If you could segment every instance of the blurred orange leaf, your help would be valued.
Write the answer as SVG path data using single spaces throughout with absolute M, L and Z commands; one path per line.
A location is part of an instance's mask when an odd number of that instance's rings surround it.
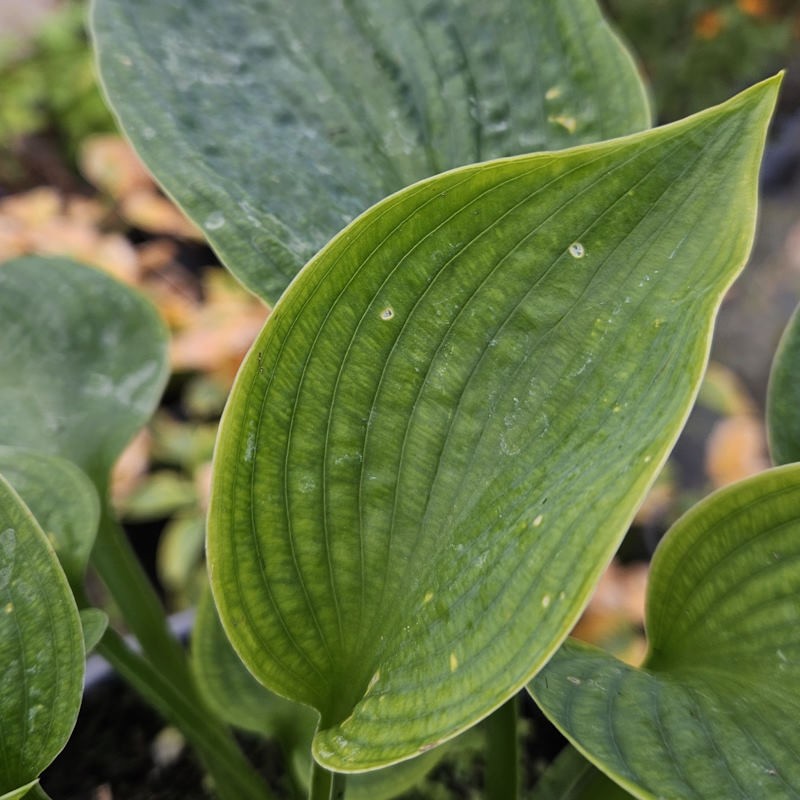
M 650 566 L 641 562 L 623 566 L 614 560 L 602 577 L 589 604 L 572 633 L 574 637 L 608 649 L 627 662 L 635 664 L 641 663 L 645 649 L 645 642 L 642 631 L 643 627 L 647 578 Z
M 112 505 L 116 508 L 121 507 L 143 480 L 149 466 L 152 438 L 147 429 L 143 429 L 134 438 L 123 451 L 113 468 L 111 476 L 110 491 Z
M 706 445 L 706 471 L 713 485 L 717 488 L 747 477 L 766 469 L 769 465 L 767 454 L 765 429 L 763 423 L 754 416 L 744 414 L 729 417 L 718 422 L 713 428 Z
M 694 32 L 696 37 L 701 39 L 710 40 L 716 38 L 725 27 L 725 21 L 723 16 L 716 8 L 702 13 L 697 16 L 694 22 Z
M 173 235 L 177 237 L 201 241 L 205 241 L 203 235 L 170 200 L 159 194 L 154 190 L 139 189 L 126 194 L 120 201 L 120 213 L 128 223 L 149 233 Z
M 225 273 L 216 270 L 207 272 L 204 284 L 206 302 L 192 311 L 184 328 L 177 331 L 173 339 L 171 352 L 173 369 L 177 371 L 193 370 L 223 374 L 231 381 L 239 364 L 266 320 L 269 312 L 265 306 L 242 288 Z
M 114 134 L 90 136 L 83 142 L 79 156 L 79 164 L 82 173 L 91 184 L 114 199 L 119 200 L 135 191 L 145 189 L 152 190 L 155 185 L 152 178 L 129 144 L 119 136 Z
M 65 201 L 55 189 L 43 187 L 0 199 L 0 261 L 27 254 L 65 255 L 98 267 L 129 283 L 137 283 L 139 276 L 138 256 L 132 244 L 121 234 L 100 232 L 96 222 L 104 216 L 102 206 L 84 198 L 81 202 Z
M 740 10 L 747 15 L 755 17 L 764 17 L 769 15 L 772 10 L 770 0 L 737 0 L 737 5 Z

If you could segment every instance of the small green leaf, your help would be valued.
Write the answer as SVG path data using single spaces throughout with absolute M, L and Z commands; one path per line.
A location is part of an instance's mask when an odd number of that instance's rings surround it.
M 0 264 L 0 408 L 0 442 L 65 457 L 81 467 L 98 486 L 104 488 L 110 468 L 127 442 L 151 415 L 159 399 L 168 374 L 166 330 L 154 308 L 143 297 L 102 272 L 65 259 L 29 257 Z
M 769 381 L 767 399 L 767 423 L 770 451 L 773 462 L 777 465 L 800 461 L 800 308 L 794 314 L 784 332 L 773 362 Z
M 753 239 L 758 164 L 778 83 L 774 78 L 713 109 L 671 126 L 599 145 L 492 162 L 455 170 L 410 187 L 378 204 L 341 233 L 305 268 L 279 302 L 243 366 L 224 414 L 216 454 L 208 537 L 211 582 L 223 624 L 236 650 L 260 683 L 322 712 L 314 755 L 326 766 L 343 771 L 367 770 L 416 755 L 470 727 L 510 697 L 543 665 L 572 626 L 683 425 L 705 366 L 714 315 L 725 290 L 742 267 Z
M 558 756 L 537 782 L 531 800 L 625 800 L 631 796 L 588 761 L 575 748 L 567 746 Z
M 0 800 L 18 800 L 28 794 L 32 788 L 38 784 L 38 777 L 37 779 L 27 784 L 2 795 L 0 795 Z
M 653 558 L 647 609 L 649 654 L 642 669 L 633 668 L 590 646 L 573 641 L 567 642 L 529 686 L 537 703 L 583 753 L 638 799 L 677 798 L 684 800 L 729 800 L 733 798 L 768 798 L 778 800 L 800 797 L 800 623 L 800 464 L 771 470 L 725 489 L 698 504 L 673 526 Z
M 96 0 L 92 22 L 102 81 L 120 123 L 149 168 L 204 231 L 224 262 L 248 288 L 274 302 L 300 267 L 343 226 L 371 204 L 415 181 L 450 168 L 492 158 L 607 139 L 649 127 L 647 98 L 631 57 L 602 18 L 595 0 L 494 0 L 490 3 L 418 0 L 398 4 L 384 0 L 293 0 L 239 0 L 233 3 Z
M 178 593 L 185 593 L 195 575 L 202 581 L 201 571 L 203 562 L 205 534 L 205 514 L 196 509 L 185 516 L 179 516 L 172 519 L 165 525 L 159 540 L 156 561 L 157 574 L 162 584 L 167 590 Z
M 109 619 L 107 614 L 102 610 L 95 608 L 85 608 L 80 610 L 80 619 L 82 628 L 85 652 L 88 654 L 93 651 L 102 638 L 109 624 Z
M 0 472 L 22 498 L 48 537 L 72 586 L 81 586 L 97 531 L 100 511 L 97 493 L 91 482 L 79 468 L 63 458 L 14 447 L 0 446 Z
M 181 511 L 197 507 L 198 501 L 197 489 L 194 481 L 188 476 L 177 471 L 163 469 L 151 473 L 125 499 L 119 508 L 120 515 L 124 520 L 141 521 L 167 518 Z
M 84 664 L 83 640 L 78 612 L 64 573 L 46 537 L 27 508 L 5 479 L 0 476 L 0 721 L 0 794 L 13 793 L 36 779 L 62 749 L 73 729 L 81 699 Z

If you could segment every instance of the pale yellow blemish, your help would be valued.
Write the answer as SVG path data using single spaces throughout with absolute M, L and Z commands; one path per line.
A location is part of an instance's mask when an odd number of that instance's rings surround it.
M 577 121 L 573 116 L 557 115 L 548 117 L 548 121 L 554 124 L 557 124 L 564 128 L 569 134 L 574 134 L 577 128 Z
M 543 520 L 543 514 L 538 514 L 540 515 L 536 516 L 532 523 L 533 527 L 538 527 L 542 524 Z
M 380 670 L 377 670 L 370 680 L 366 692 L 369 693 L 374 687 L 379 680 L 381 675 Z
M 545 94 L 545 99 L 551 101 L 556 99 L 560 97 L 562 93 L 561 87 L 557 86 L 553 86 L 548 89 Z
M 541 604 L 544 609 L 548 608 L 551 602 L 552 597 L 548 594 L 545 594 L 542 598 Z
M 8 602 L 4 608 L 5 613 L 7 614 L 11 614 L 14 610 L 14 606 L 12 602 Z
M 381 311 L 380 316 L 383 321 L 388 321 L 394 318 L 395 312 L 391 306 L 387 306 Z
M 450 672 L 454 672 L 458 669 L 459 663 L 456 654 L 452 651 L 449 658 Z
M 428 591 L 424 596 L 423 601 L 424 604 L 427 604 L 431 602 L 434 597 L 434 593 L 432 591 Z

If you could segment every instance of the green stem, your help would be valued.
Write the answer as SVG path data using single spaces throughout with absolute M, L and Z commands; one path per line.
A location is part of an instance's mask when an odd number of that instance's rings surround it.
M 342 773 L 331 772 L 320 765 L 312 758 L 312 769 L 310 786 L 308 800 L 343 800 L 345 795 L 346 775 Z
M 223 800 L 272 800 L 272 795 L 242 753 L 229 730 L 207 709 L 190 681 L 179 688 L 141 655 L 132 651 L 115 631 L 108 628 L 96 650 L 109 661 L 121 678 L 131 685 L 143 698 L 179 729 L 194 748 L 214 781 L 216 794 Z
M 519 747 L 517 731 L 517 699 L 515 695 L 493 713 L 485 722 L 487 743 L 485 782 L 485 800 L 511 800 L 518 797 L 519 789 Z
M 144 653 L 152 663 L 177 686 L 185 686 L 190 680 L 189 668 L 183 649 L 168 629 L 165 612 L 152 584 L 142 568 L 124 533 L 108 507 L 104 503 L 97 538 L 92 554 L 92 564 L 106 585 L 126 624 L 137 639 Z

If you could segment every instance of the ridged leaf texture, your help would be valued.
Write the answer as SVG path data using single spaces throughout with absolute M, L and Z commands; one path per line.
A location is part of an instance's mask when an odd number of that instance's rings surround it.
M 63 748 L 73 729 L 81 700 L 84 665 L 83 640 L 78 612 L 65 576 L 45 535 L 30 512 L 5 479 L 0 476 L 0 721 L 0 795 L 11 794 L 35 780 Z
M 778 81 L 774 78 L 705 113 L 654 131 L 554 154 L 531 155 L 461 168 L 414 185 L 376 205 L 341 233 L 303 270 L 277 305 L 240 372 L 222 421 L 215 461 L 208 540 L 212 587 L 227 634 L 252 673 L 275 692 L 313 706 L 323 715 L 313 752 L 324 765 L 349 772 L 380 766 L 420 753 L 474 724 L 515 693 L 550 657 L 578 615 L 686 419 L 706 362 L 712 323 L 722 295 L 743 265 L 753 237 L 758 166 Z
M 596 141 L 648 128 L 649 106 L 633 61 L 603 19 L 594 0 L 496 0 L 490 3 L 426 0 L 395 3 L 382 0 L 238 0 L 222 4 L 209 0 L 95 0 L 92 22 L 102 83 L 124 130 L 156 177 L 206 234 L 223 261 L 251 290 L 274 302 L 301 266 L 350 220 L 383 197 L 415 181 L 453 167 L 499 157 Z
M 654 555 L 648 592 L 647 615 L 649 653 L 641 670 L 621 663 L 608 654 L 575 640 L 565 644 L 529 686 L 538 704 L 584 754 L 635 797 L 644 799 L 725 800 L 732 798 L 795 799 L 800 797 L 800 634 L 800 466 L 792 465 L 771 470 L 721 491 L 696 506 L 674 525 Z
M 209 705 L 221 719 L 238 728 L 260 734 L 279 742 L 286 760 L 291 766 L 299 783 L 307 789 L 311 763 L 310 749 L 318 717 L 313 710 L 275 695 L 255 680 L 233 650 L 219 621 L 210 593 L 206 591 L 201 600 L 192 637 L 192 666 L 200 689 Z M 441 759 L 447 749 L 443 747 L 428 752 L 416 758 L 385 769 L 351 776 L 346 783 L 345 800 L 382 800 L 395 797 L 416 785 Z

